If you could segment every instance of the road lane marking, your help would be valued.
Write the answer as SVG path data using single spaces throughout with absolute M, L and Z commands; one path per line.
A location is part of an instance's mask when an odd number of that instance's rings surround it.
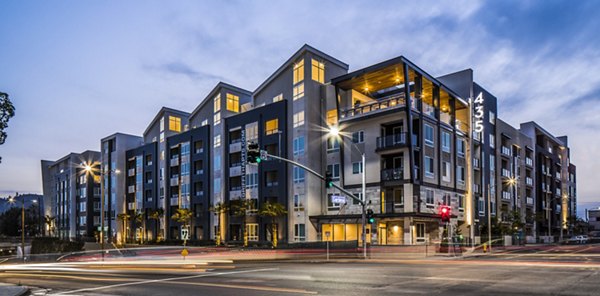
M 91 288 L 87 288 L 68 291 L 57 293 L 51 295 L 64 295 L 88 291 L 94 291 L 113 288 L 128 286 L 139 285 L 153 283 L 165 282 L 196 278 L 204 277 L 217 276 L 223 276 L 233 274 L 247 273 L 254 272 L 269 271 L 278 270 L 278 268 L 266 268 L 262 269 L 258 269 L 237 271 L 228 272 L 208 273 L 197 275 L 170 278 L 150 280 L 146 280 L 126 283 L 103 286 Z
M 171 281 L 169 284 L 202 286 L 238 289 L 253 290 L 275 292 L 293 293 L 300 294 L 310 294 L 314 295 L 318 293 L 314 291 L 308 291 L 303 289 L 285 288 L 262 286 L 249 285 L 233 284 L 209 283 L 179 282 L 175 282 Z

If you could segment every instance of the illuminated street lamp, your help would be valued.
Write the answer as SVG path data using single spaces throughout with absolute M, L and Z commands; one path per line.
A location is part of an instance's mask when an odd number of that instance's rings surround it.
M 104 261 L 105 251 L 104 252 L 105 247 L 104 242 L 104 224 L 105 216 L 104 218 L 105 208 L 104 185 L 104 176 L 110 176 L 111 173 L 119 174 L 121 170 L 113 169 L 105 171 L 101 168 L 99 174 L 100 175 L 101 199 L 101 224 L 100 235 L 101 251 L 102 261 Z M 86 163 L 82 163 L 84 170 L 88 173 L 95 175 L 94 169 L 91 164 Z
M 367 249 L 366 230 L 366 166 L 365 155 L 364 151 L 361 151 L 355 143 L 351 142 L 354 147 L 361 153 L 362 178 L 362 200 L 360 201 L 361 207 L 362 240 L 363 244 L 363 255 L 366 260 L 367 257 L 367 252 L 366 247 Z M 341 138 L 342 142 L 344 141 L 344 136 L 341 132 L 337 126 L 331 126 L 329 129 L 329 135 L 332 136 Z
M 21 247 L 23 259 L 24 263 L 26 259 L 25 256 L 25 200 L 26 196 L 21 196 L 22 207 L 21 216 L 21 238 L 22 238 L 21 243 Z M 16 196 L 18 196 L 18 192 L 15 197 L 9 197 L 9 202 L 13 205 L 16 201 Z M 37 203 L 37 199 L 33 199 L 32 201 L 33 203 Z

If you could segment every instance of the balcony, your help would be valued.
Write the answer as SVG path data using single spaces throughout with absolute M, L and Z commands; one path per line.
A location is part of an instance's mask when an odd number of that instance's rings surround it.
M 445 112 L 440 112 L 440 122 L 444 123 L 450 126 L 452 125 L 451 122 L 452 118 L 450 114 Z
M 132 185 L 128 186 L 128 193 L 134 193 L 135 191 L 135 185 Z
M 378 137 L 377 140 L 377 146 L 376 151 L 394 148 L 398 148 L 403 147 L 406 145 L 406 133 L 396 133 L 398 134 L 394 134 L 383 137 Z
M 340 121 L 350 120 L 361 117 L 368 114 L 374 114 L 382 112 L 388 110 L 392 109 L 403 108 L 405 105 L 404 94 L 397 94 L 380 100 L 378 100 L 343 110 L 340 113 Z
M 395 168 L 393 169 L 386 169 L 381 171 L 381 181 L 392 181 L 403 180 L 403 168 Z
M 178 186 L 179 184 L 179 180 L 178 175 L 174 175 L 170 180 L 170 186 Z
M 177 156 L 176 158 L 172 158 L 170 161 L 170 166 L 178 166 L 179 164 L 179 159 Z
M 128 172 L 128 177 L 130 177 L 135 175 L 135 169 L 131 168 L 133 169 L 129 169 Z
M 455 120 L 455 125 L 456 129 L 464 134 L 468 134 L 469 130 L 469 128 L 467 124 L 459 120 Z

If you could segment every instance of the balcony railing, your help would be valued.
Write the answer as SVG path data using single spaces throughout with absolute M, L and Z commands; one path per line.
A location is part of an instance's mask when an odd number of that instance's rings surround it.
M 129 169 L 128 172 L 128 176 L 130 177 L 135 175 L 135 169 Z
M 507 169 L 505 169 L 503 168 L 501 173 L 503 177 L 510 177 L 510 171 Z
M 529 177 L 526 177 L 526 184 L 532 186 L 533 184 L 533 179 Z
M 242 139 L 240 138 L 234 138 L 236 139 L 231 139 L 230 141 L 230 145 L 231 144 L 241 143 L 242 141 Z
M 402 132 L 404 133 L 399 133 L 382 137 L 378 137 L 377 140 L 377 149 L 383 149 L 387 148 L 400 147 L 406 145 L 406 133 Z
M 178 157 L 176 158 L 172 158 L 170 161 L 170 166 L 178 166 L 179 164 L 179 159 Z
M 505 146 L 502 146 L 501 151 L 501 153 L 505 155 L 510 156 L 512 155 L 511 149 Z
M 361 115 L 388 109 L 404 107 L 405 103 L 404 97 L 401 93 L 390 97 L 360 105 L 340 111 L 340 120 L 347 119 L 359 116 Z
M 393 169 L 386 169 L 381 171 L 381 180 L 384 181 L 389 181 L 402 180 L 403 178 L 403 168 L 395 168 Z
M 530 166 L 531 168 L 533 165 L 533 160 L 531 158 L 527 157 L 526 158 L 526 165 Z

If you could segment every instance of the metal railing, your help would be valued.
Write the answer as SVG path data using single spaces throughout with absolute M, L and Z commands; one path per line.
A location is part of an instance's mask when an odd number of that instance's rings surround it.
M 406 132 L 401 132 L 403 133 L 399 133 L 377 138 L 377 149 L 382 149 L 386 148 L 399 147 L 406 145 Z
M 381 171 L 381 180 L 383 181 L 387 181 L 402 180 L 403 178 L 403 168 L 394 168 L 392 169 L 386 169 Z
M 359 105 L 340 111 L 340 119 L 346 119 L 381 110 L 385 110 L 391 108 L 397 108 L 404 107 L 405 103 L 404 96 L 403 94 L 397 94 L 389 97 L 371 102 L 364 104 Z

